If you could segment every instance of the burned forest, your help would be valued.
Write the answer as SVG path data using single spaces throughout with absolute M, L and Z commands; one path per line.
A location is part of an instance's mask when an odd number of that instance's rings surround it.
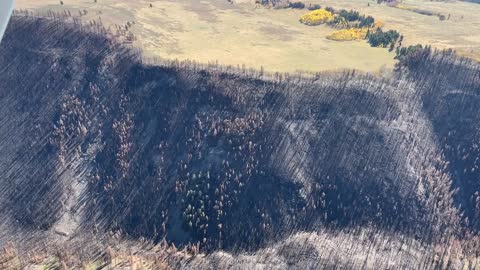
M 422 48 L 402 57 L 393 73 L 383 77 L 352 70 L 306 74 L 284 74 L 199 63 L 144 59 L 138 51 L 121 44 L 99 25 L 83 26 L 65 19 L 17 14 L 12 18 L 0 47 L 0 172 L 0 246 L 5 247 L 0 262 L 5 267 L 15 262 L 25 267 L 34 253 L 52 257 L 51 267 L 78 268 L 81 262 L 99 260 L 107 265 L 124 250 L 152 262 L 152 269 L 250 269 L 260 263 L 268 269 L 477 269 L 480 245 L 480 64 L 451 52 Z

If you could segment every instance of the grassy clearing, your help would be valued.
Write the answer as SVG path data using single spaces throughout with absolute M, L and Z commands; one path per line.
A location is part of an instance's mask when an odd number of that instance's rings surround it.
M 333 32 L 330 27 L 324 25 L 309 27 L 298 22 L 298 18 L 305 14 L 306 10 L 290 9 L 278 10 L 259 8 L 250 3 L 232 4 L 222 0 L 199 1 L 193 0 L 120 1 L 104 0 L 98 2 L 65 0 L 63 7 L 55 0 L 36 1 L 32 0 L 17 0 L 17 8 L 28 8 L 44 10 L 50 9 L 61 11 L 68 9 L 73 11 L 88 10 L 87 14 L 83 16 L 85 20 L 101 20 L 106 26 L 125 25 L 129 22 L 136 22 L 129 29 L 137 38 L 133 45 L 143 49 L 146 56 L 183 60 L 188 59 L 204 62 L 215 62 L 227 65 L 237 65 L 258 68 L 262 66 L 268 71 L 292 72 L 301 70 L 306 71 L 318 71 L 334 69 L 351 68 L 373 72 L 386 67 L 392 67 L 394 63 L 393 54 L 382 49 L 372 48 L 365 42 L 352 41 L 336 42 L 325 38 Z M 425 10 L 437 14 L 451 15 L 449 19 L 441 22 L 437 16 L 427 16 L 411 11 L 378 4 L 374 1 L 362 0 L 329 0 L 325 1 L 304 1 L 308 4 L 315 3 L 336 8 L 354 9 L 385 23 L 385 30 L 394 29 L 406 36 L 402 45 L 429 44 L 440 49 L 451 48 L 457 50 L 459 54 L 475 58 L 480 60 L 480 22 L 477 17 L 480 12 L 480 5 L 466 2 L 439 2 L 406 0 L 402 3 L 414 10 Z M 336 33 L 342 36 L 347 33 Z
M 331 6 L 336 8 L 355 9 L 361 13 L 373 16 L 376 21 L 382 21 L 386 30 L 396 30 L 404 35 L 403 45 L 428 44 L 435 48 L 442 49 L 452 48 L 462 55 L 480 60 L 480 20 L 478 20 L 478 14 L 480 14 L 480 5 L 473 3 L 458 1 L 441 2 L 421 0 L 406 0 L 402 1 L 403 5 L 409 7 L 410 11 L 388 6 L 384 4 L 380 5 L 376 4 L 376 1 L 360 0 L 324 0 L 322 1 L 305 1 L 308 3 L 318 3 L 324 6 Z M 427 11 L 433 14 L 441 14 L 450 19 L 441 22 L 438 16 L 427 16 L 411 10 L 418 10 Z
M 83 17 L 88 20 L 101 18 L 103 23 L 107 25 L 113 24 L 124 25 L 128 22 L 135 21 L 134 25 L 128 29 L 138 38 L 133 44 L 143 49 L 146 56 L 185 60 L 190 59 L 202 62 L 212 62 L 217 60 L 220 64 L 258 68 L 263 66 L 265 70 L 276 72 L 317 71 L 348 68 L 374 72 L 386 67 L 392 67 L 394 63 L 393 54 L 381 49 L 371 48 L 364 42 L 344 42 L 340 44 L 325 38 L 333 30 L 327 26 L 309 27 L 300 23 L 298 19 L 306 11 L 290 9 L 277 10 L 258 8 L 250 4 L 231 5 L 226 1 L 197 1 L 191 0 L 169 1 L 151 1 L 152 8 L 145 2 L 103 0 L 96 4 L 76 1 L 72 4 L 65 0 L 62 7 L 54 1 L 47 0 L 44 6 L 33 0 L 18 0 L 17 8 L 35 8 L 61 10 L 67 9 L 79 10 L 86 9 L 89 13 Z

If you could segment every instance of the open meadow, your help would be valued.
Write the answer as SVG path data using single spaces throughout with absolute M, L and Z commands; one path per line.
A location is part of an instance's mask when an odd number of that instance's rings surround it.
M 145 56 L 184 60 L 189 59 L 205 63 L 216 61 L 220 64 L 258 68 L 262 67 L 271 72 L 319 71 L 348 68 L 371 72 L 392 68 L 394 64 L 394 53 L 382 48 L 372 48 L 364 41 L 355 41 L 341 42 L 327 40 L 326 36 L 332 32 L 332 28 L 324 25 L 312 27 L 301 24 L 297 19 L 309 10 L 287 9 L 271 9 L 258 6 L 248 1 L 238 1 L 232 4 L 225 0 L 211 0 L 207 1 L 185 0 L 128 1 L 122 0 L 79 0 L 64 0 L 62 6 L 58 0 L 35 1 L 31 0 L 17 0 L 17 9 L 30 9 L 43 12 L 50 10 L 62 12 L 69 10 L 73 16 L 81 16 L 83 21 L 101 21 L 104 25 L 113 29 L 119 26 L 128 28 L 127 33 L 135 37 L 133 45 L 143 50 Z M 480 12 L 480 5 L 474 3 L 456 2 L 404 1 L 405 6 L 418 8 L 449 16 L 448 20 L 440 21 L 437 16 L 429 16 L 365 0 L 331 0 L 327 1 L 306 1 L 336 8 L 354 9 L 385 23 L 385 29 L 396 29 L 405 36 L 403 45 L 418 44 L 428 44 L 438 48 L 453 48 L 463 55 L 480 59 L 480 22 L 476 17 Z
M 355 0 L 329 0 L 325 1 L 306 1 L 306 3 L 319 3 L 325 6 L 331 6 L 337 8 L 353 9 L 372 16 L 377 20 L 382 21 L 385 25 L 385 29 L 393 29 L 398 31 L 404 35 L 404 46 L 419 44 L 428 45 L 441 49 L 454 49 L 458 54 L 480 60 L 480 20 L 477 18 L 480 13 L 480 4 L 460 1 L 436 1 L 414 0 L 403 0 L 401 6 L 408 8 L 421 10 L 430 12 L 435 14 L 444 15 L 447 19 L 442 21 L 436 16 L 431 16 L 420 14 L 415 12 L 373 3 L 375 1 Z

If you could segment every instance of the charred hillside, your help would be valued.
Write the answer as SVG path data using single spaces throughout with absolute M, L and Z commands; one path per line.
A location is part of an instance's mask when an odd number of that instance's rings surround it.
M 480 230 L 480 193 L 479 151 L 480 129 L 477 124 L 480 119 L 478 104 L 480 100 L 480 73 L 479 64 L 468 59 L 456 57 L 453 52 L 447 51 L 440 54 L 433 53 L 428 49 L 416 53 L 402 64 L 408 69 L 408 78 L 417 82 L 417 90 L 421 93 L 422 107 L 431 124 L 439 146 L 448 165 L 448 171 L 452 180 L 452 187 L 457 191 L 454 197 L 457 205 L 465 215 L 464 225 L 473 227 L 476 231 Z
M 219 249 L 257 251 L 302 232 L 335 235 L 364 229 L 417 240 L 428 247 L 462 241 L 480 230 L 479 161 L 480 73 L 478 64 L 446 52 L 421 51 L 403 61 L 394 75 L 388 79 L 351 71 L 304 76 L 283 74 L 267 75 L 257 72 L 185 63 L 146 64 L 135 52 L 120 45 L 103 32 L 52 19 L 14 16 L 0 46 L 0 170 L 3 176 L 0 192 L 1 243 L 30 235 L 45 233 L 67 238 L 89 233 L 120 232 L 132 239 L 165 240 L 180 247 L 195 242 L 204 251 L 212 252 Z M 470 241 L 463 252 L 476 255 Z M 310 258 L 327 256 L 319 252 Z

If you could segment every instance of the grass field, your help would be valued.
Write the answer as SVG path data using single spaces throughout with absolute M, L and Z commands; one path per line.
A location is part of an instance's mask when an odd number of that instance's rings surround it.
M 386 49 L 372 48 L 364 41 L 337 42 L 325 39 L 334 30 L 327 26 L 310 27 L 299 23 L 298 18 L 307 11 L 290 9 L 276 10 L 257 7 L 251 3 L 231 4 L 224 0 L 161 0 L 153 1 L 101 0 L 64 0 L 64 6 L 55 0 L 38 1 L 30 0 L 17 0 L 17 8 L 62 11 L 68 9 L 74 14 L 78 14 L 78 10 L 87 10 L 84 20 L 101 20 L 106 26 L 124 25 L 128 22 L 135 22 L 129 29 L 137 38 L 133 45 L 142 48 L 146 56 L 181 60 L 188 59 L 204 62 L 217 61 L 221 64 L 258 68 L 262 66 L 269 71 L 291 72 L 298 71 L 319 71 L 335 69 L 352 68 L 370 72 L 393 67 L 393 53 L 389 53 Z M 452 47 L 467 55 L 474 56 L 478 53 L 480 45 L 480 22 L 474 16 L 480 12 L 480 5 L 460 2 L 449 3 L 412 1 L 406 1 L 407 4 L 451 13 L 451 20 L 442 22 L 435 16 L 427 16 L 408 11 L 377 4 L 372 1 L 358 0 L 329 1 L 309 1 L 338 8 L 342 7 L 355 9 L 374 17 L 386 23 L 386 28 L 397 29 L 405 35 L 405 44 L 427 43 L 440 48 Z
M 414 0 L 403 0 L 401 5 L 414 9 L 426 10 L 435 13 L 441 14 L 446 16 L 450 15 L 450 20 L 440 21 L 437 16 L 429 16 L 416 13 L 412 11 L 399 9 L 373 3 L 377 1 L 353 0 L 328 0 L 326 1 L 306 1 L 340 8 L 353 9 L 357 10 L 362 13 L 368 14 L 385 23 L 385 28 L 398 30 L 405 36 L 404 45 L 423 44 L 428 44 L 434 47 L 442 49 L 452 48 L 460 54 L 480 60 L 480 20 L 477 18 L 480 13 L 480 4 L 460 1 L 436 1 Z M 366 5 L 370 2 L 370 6 Z

